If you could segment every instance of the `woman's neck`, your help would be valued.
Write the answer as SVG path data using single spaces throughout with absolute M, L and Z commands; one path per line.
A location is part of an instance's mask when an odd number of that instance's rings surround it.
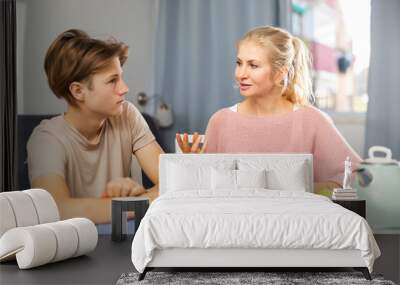
M 294 104 L 280 96 L 263 96 L 261 97 L 250 97 L 245 99 L 238 107 L 238 112 L 240 113 L 262 117 L 263 116 L 275 115 L 288 113 L 293 111 Z
M 66 113 L 64 114 L 64 118 L 68 124 L 72 126 L 77 130 L 90 142 L 97 141 L 98 136 L 106 119 L 104 118 L 97 118 L 78 108 L 77 107 L 69 106 Z

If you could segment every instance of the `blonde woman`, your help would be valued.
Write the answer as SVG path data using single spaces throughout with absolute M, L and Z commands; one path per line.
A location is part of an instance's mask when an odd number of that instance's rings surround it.
M 256 28 L 248 32 L 237 43 L 237 59 L 235 73 L 235 78 L 244 100 L 232 107 L 219 110 L 210 118 L 206 132 L 206 142 L 203 148 L 199 148 L 199 136 L 195 132 L 193 145 L 189 145 L 186 133 L 183 138 L 177 133 L 177 140 L 183 152 L 234 153 L 274 153 L 279 152 L 312 153 L 314 158 L 314 175 L 316 192 L 321 193 L 341 184 L 343 175 L 343 162 L 348 155 L 354 163 L 358 163 L 360 158 L 340 134 L 328 116 L 310 104 L 312 97 L 312 83 L 310 73 L 310 65 L 311 59 L 308 51 L 303 41 L 280 28 L 268 26 Z

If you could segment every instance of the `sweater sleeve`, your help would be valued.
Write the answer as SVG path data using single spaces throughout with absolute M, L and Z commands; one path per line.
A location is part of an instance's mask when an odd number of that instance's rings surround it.
M 219 118 L 218 112 L 217 112 L 210 118 L 208 123 L 205 135 L 205 140 L 207 143 L 206 153 L 217 153 L 218 151 L 218 135 L 220 127 Z
M 344 169 L 344 162 L 347 156 L 349 156 L 352 162 L 352 168 L 355 169 L 361 161 L 360 157 L 352 148 L 338 130 L 329 116 L 319 111 L 318 110 L 317 126 L 315 135 L 313 148 L 314 162 L 314 180 L 317 182 L 322 182 L 333 181 L 342 185 Z

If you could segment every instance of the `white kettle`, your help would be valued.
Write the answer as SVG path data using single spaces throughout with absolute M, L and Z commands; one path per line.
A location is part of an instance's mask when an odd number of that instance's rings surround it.
M 391 150 L 382 146 L 374 146 L 369 149 L 368 153 L 369 157 L 362 162 L 357 170 L 356 178 L 353 183 L 353 188 L 358 189 L 358 194 L 360 198 L 366 200 L 366 212 L 367 220 L 373 228 L 400 228 L 400 167 L 399 162 L 393 159 Z M 384 157 L 377 157 L 375 153 L 383 153 Z

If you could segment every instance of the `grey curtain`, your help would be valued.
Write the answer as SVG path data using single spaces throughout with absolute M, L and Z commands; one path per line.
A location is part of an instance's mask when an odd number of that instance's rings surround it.
M 16 5 L 15 0 L 4 0 L 0 2 L 0 13 L 1 17 L 0 21 L 0 133 L 0 191 L 7 191 L 16 190 L 16 115 L 17 111 L 16 82 Z
M 166 0 L 159 2 L 159 12 L 156 42 L 155 90 L 165 101 L 171 105 L 175 115 L 175 123 L 173 127 L 163 131 L 163 139 L 168 145 L 166 151 L 174 151 L 174 136 L 176 132 L 191 132 L 198 131 L 204 134 L 209 117 L 220 108 L 232 105 L 241 99 L 238 90 L 234 88 L 234 72 L 236 57 L 236 50 L 235 43 L 245 32 L 257 26 L 266 25 L 279 25 L 288 27 L 290 23 L 288 0 L 268 0 Z
M 369 97 L 367 117 L 366 134 L 366 157 L 368 148 L 374 145 L 382 145 L 391 149 L 394 158 L 400 159 L 400 34 L 399 30 L 400 24 L 400 0 L 372 0 L 371 5 L 371 54 L 368 90 Z

